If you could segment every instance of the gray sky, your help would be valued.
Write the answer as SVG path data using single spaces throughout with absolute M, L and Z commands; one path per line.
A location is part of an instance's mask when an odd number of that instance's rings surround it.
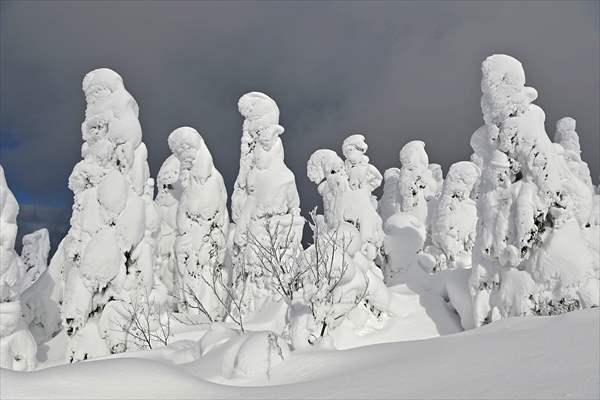
M 74 164 L 80 160 L 80 129 L 84 108 L 81 81 L 86 72 L 99 67 L 110 67 L 122 75 L 127 88 L 140 104 L 140 118 L 153 177 L 169 153 L 166 138 L 174 128 L 188 124 L 202 133 L 230 190 L 237 174 L 242 120 L 235 103 L 246 91 L 259 90 L 271 95 L 280 105 L 287 165 L 295 172 L 304 212 L 321 202 L 315 187 L 306 179 L 305 164 L 311 153 L 321 147 L 339 151 L 344 136 L 359 132 L 367 136 L 371 161 L 381 170 L 398 165 L 398 152 L 404 143 L 417 138 L 426 142 L 430 160 L 442 164 L 446 173 L 449 164 L 469 157 L 469 135 L 483 123 L 479 104 L 480 62 L 492 53 L 507 53 L 523 62 L 529 85 L 539 90 L 538 104 L 546 111 L 546 131 L 553 137 L 555 120 L 567 115 L 576 118 L 585 160 L 589 163 L 595 182 L 600 170 L 600 105 L 599 2 L 387 2 L 185 2 L 2 1 L 0 19 L 0 156 L 10 186 L 21 203 L 39 207 L 39 212 L 28 212 L 26 218 L 56 224 L 57 216 L 46 217 L 52 207 L 70 207 L 73 199 L 66 182 Z

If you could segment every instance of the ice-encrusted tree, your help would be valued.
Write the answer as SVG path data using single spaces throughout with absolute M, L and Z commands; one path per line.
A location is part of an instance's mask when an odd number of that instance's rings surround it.
M 357 190 L 365 189 L 371 193 L 381 185 L 383 178 L 378 169 L 373 165 L 369 163 L 369 157 L 365 154 L 368 148 L 364 135 L 360 134 L 353 134 L 344 139 L 342 146 L 342 152 L 345 159 L 344 162 L 351 190 Z M 371 196 L 374 207 L 377 207 L 377 200 L 375 196 Z
M 483 165 L 477 205 L 478 218 L 476 239 L 472 257 L 473 266 L 470 285 L 473 298 L 474 322 L 476 326 L 497 317 L 498 313 L 502 316 L 519 315 L 532 312 L 551 313 L 598 304 L 598 255 L 582 237 L 581 227 L 588 221 L 591 212 L 592 192 L 589 186 L 574 174 L 546 133 L 544 127 L 545 114 L 542 109 L 532 103 L 537 97 L 537 90 L 525 86 L 525 76 L 521 63 L 508 55 L 492 55 L 482 63 L 482 94 L 481 104 L 485 125 L 476 131 L 471 139 L 471 145 Z
M 387 282 L 391 281 L 395 275 L 406 270 L 416 261 L 417 255 L 422 249 L 427 237 L 429 208 L 433 207 L 429 203 L 439 191 L 439 186 L 442 178 L 441 171 L 433 163 L 430 168 L 429 159 L 425 150 L 425 142 L 415 140 L 407 143 L 403 146 L 399 154 L 401 169 L 391 169 L 385 172 L 387 177 L 384 189 L 384 197 L 380 203 L 380 211 L 386 218 L 383 224 L 385 235 L 383 252 L 386 259 L 384 267 Z M 438 180 L 434 179 L 434 171 L 438 176 Z
M 156 255 L 156 242 L 161 220 L 152 201 L 153 182 L 149 177 L 146 148 L 142 141 L 142 132 L 138 117 L 139 109 L 137 103 L 125 88 L 121 77 L 111 69 L 101 68 L 86 74 L 82 86 L 86 101 L 85 119 L 82 125 L 82 160 L 74 168 L 69 180 L 69 188 L 74 192 L 74 203 L 70 229 L 50 264 L 57 264 L 63 281 L 61 315 L 63 326 L 69 337 L 68 360 L 75 361 L 126 350 L 132 341 L 124 328 L 131 322 L 130 305 L 138 302 L 143 296 L 156 296 L 154 270 Z M 165 301 L 164 293 L 156 303 Z
M 479 168 L 471 162 L 463 161 L 452 164 L 445 179 L 432 226 L 432 243 L 442 251 L 450 267 L 468 267 L 471 263 L 471 252 L 475 239 L 477 212 L 473 191 L 480 174 Z
M 229 220 L 227 209 L 227 194 L 223 178 L 214 165 L 212 157 L 202 137 L 194 128 L 182 127 L 173 131 L 168 138 L 169 147 L 179 162 L 180 168 L 178 176 L 182 191 L 176 214 L 176 224 L 177 232 L 174 246 L 184 308 L 190 311 L 204 314 L 210 321 L 222 319 L 226 313 L 222 300 L 227 296 L 216 291 L 225 289 L 224 285 L 214 285 L 215 278 L 226 285 L 227 275 L 224 266 Z
M 432 226 L 437 217 L 436 214 L 438 207 L 443 188 L 444 182 L 443 171 L 441 165 L 434 163 L 428 164 L 428 168 L 431 172 L 432 180 L 431 191 L 431 195 L 426 199 L 428 207 L 426 225 L 427 223 L 427 229 L 430 234 L 432 230 Z
M 383 179 L 384 183 L 383 194 L 381 198 L 378 202 L 378 212 L 384 224 L 391 216 L 400 210 L 399 198 L 399 194 L 398 192 L 399 188 L 400 168 L 393 167 L 385 170 Z
M 175 155 L 170 155 L 163 163 L 159 170 L 157 177 L 157 194 L 154 201 L 158 209 L 161 219 L 160 235 L 158 241 L 158 259 L 157 271 L 161 280 L 165 285 L 170 293 L 175 294 L 181 297 L 179 286 L 179 278 L 175 253 L 175 241 L 177 233 L 177 212 L 183 189 L 179 179 L 180 163 Z
M 340 259 L 347 263 L 348 275 L 344 280 L 347 292 L 357 294 L 361 289 L 365 292 L 361 303 L 376 319 L 383 312 L 388 311 L 390 295 L 383 281 L 382 271 L 375 265 L 374 260 L 383 239 L 382 221 L 371 199 L 371 190 L 368 186 L 355 190 L 351 188 L 344 162 L 333 150 L 321 149 L 313 153 L 307 162 L 307 175 L 312 182 L 318 185 L 318 191 L 323 199 L 323 213 L 322 222 L 314 221 L 313 231 L 318 228 L 325 232 L 321 235 L 315 235 L 313 249 L 318 255 L 319 247 L 327 248 L 319 241 L 329 237 L 337 246 L 330 256 L 332 260 Z
M 312 182 L 318 185 L 318 192 L 322 197 L 325 222 L 330 229 L 335 229 L 342 223 L 349 223 L 356 227 L 360 234 L 361 242 L 361 252 L 368 260 L 374 260 L 383 239 L 383 233 L 381 219 L 371 201 L 371 190 L 369 186 L 358 189 L 352 189 L 344 163 L 334 151 L 321 149 L 312 154 L 307 164 L 307 175 Z
M 49 232 L 45 227 L 23 236 L 22 241 L 22 245 L 21 257 L 26 267 L 26 271 L 27 281 L 32 282 L 36 282 L 40 276 L 44 273 L 47 267 L 48 257 L 50 246 Z
M 570 117 L 564 117 L 557 121 L 556 125 L 556 129 L 554 137 L 554 142 L 561 145 L 564 150 L 562 154 L 568 165 L 570 170 L 582 181 L 588 185 L 593 186 L 590 171 L 588 165 L 581 157 L 581 151 L 578 133 L 576 131 L 576 120 Z
M 242 313 L 249 314 L 259 310 L 264 302 L 275 293 L 270 282 L 274 276 L 266 275 L 254 250 L 248 247 L 249 237 L 265 242 L 269 240 L 269 232 L 275 232 L 278 238 L 277 243 L 284 242 L 293 249 L 286 253 L 286 257 L 291 257 L 301 250 L 301 240 L 304 223 L 304 219 L 300 216 L 299 197 L 293 172 L 285 165 L 283 144 L 280 137 L 284 129 L 279 123 L 279 110 L 275 101 L 265 94 L 258 92 L 251 92 L 244 95 L 239 99 L 238 108 L 244 118 L 241 143 L 240 167 L 232 196 L 232 215 L 233 223 L 230 236 L 230 253 L 232 258 L 235 295 L 243 301 Z
M 21 294 L 21 305 L 23 310 L 23 314 L 34 337 L 38 343 L 44 342 L 60 330 L 58 309 L 48 296 L 47 292 L 48 266 L 48 257 L 50 249 L 50 243 L 49 232 L 45 227 L 30 234 L 24 235 L 22 239 L 22 248 L 21 257 L 26 267 L 25 280 L 30 287 Z
M 19 206 L 5 179 L 4 170 L 0 165 L 0 368 L 19 370 L 30 370 L 35 368 L 37 364 L 36 356 L 37 346 L 35 340 L 29 330 L 25 321 L 22 317 L 21 295 L 33 282 L 28 273 L 28 265 L 19 257 L 14 248 L 17 231 L 17 223 L 16 219 L 19 211 Z
M 401 166 L 399 180 L 399 192 L 401 211 L 408 213 L 414 216 L 425 226 L 427 221 L 428 208 L 427 201 L 436 194 L 439 184 L 434 178 L 432 170 L 429 166 L 429 159 L 425 149 L 425 143 L 417 140 L 409 142 L 403 146 L 400 152 L 400 158 Z

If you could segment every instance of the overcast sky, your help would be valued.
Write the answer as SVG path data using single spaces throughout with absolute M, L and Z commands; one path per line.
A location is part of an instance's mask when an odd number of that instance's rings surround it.
M 314 186 L 306 179 L 305 165 L 312 151 L 322 147 L 339 151 L 344 136 L 359 132 L 367 137 L 370 159 L 380 170 L 399 165 L 398 152 L 405 142 L 415 139 L 425 140 L 431 162 L 442 163 L 445 173 L 450 163 L 469 158 L 469 136 L 483 123 L 480 108 L 480 63 L 492 53 L 507 53 L 524 63 L 528 84 L 539 91 L 538 103 L 546 112 L 546 130 L 553 137 L 555 120 L 567 115 L 576 118 L 585 160 L 589 163 L 595 182 L 599 174 L 600 125 L 599 2 L 399 2 L 199 2 L 2 1 L 0 28 L 0 157 L 10 186 L 20 203 L 47 208 L 71 206 L 72 194 L 67 187 L 68 175 L 79 160 L 84 103 L 80 84 L 85 73 L 98 67 L 109 67 L 122 74 L 126 87 L 140 104 L 140 118 L 153 177 L 168 154 L 167 135 L 178 126 L 189 125 L 201 132 L 230 190 L 237 174 L 242 120 L 235 103 L 243 93 L 257 89 L 271 95 L 280 106 L 287 165 L 295 172 L 304 212 L 321 202 Z

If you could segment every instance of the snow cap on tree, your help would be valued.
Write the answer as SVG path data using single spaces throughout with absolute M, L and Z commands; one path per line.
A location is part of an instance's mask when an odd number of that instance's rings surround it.
M 103 90 L 107 89 L 113 92 L 117 91 L 123 84 L 123 79 L 118 73 L 108 68 L 99 68 L 86 74 L 82 82 L 82 89 L 86 96 L 86 102 L 92 102 L 95 100 L 95 96 L 101 95 Z
M 214 167 L 212 156 L 199 132 L 193 128 L 189 127 L 182 127 L 174 130 L 169 136 L 168 141 L 170 149 L 180 162 L 180 167 L 182 171 L 189 171 L 190 176 L 203 182 L 211 176 Z M 182 181 L 186 184 L 187 176 L 182 176 Z
M 419 140 L 415 140 L 407 143 L 401 149 L 399 154 L 399 158 L 403 167 L 409 170 L 413 170 L 423 168 L 428 168 L 429 163 L 429 159 L 427 154 L 425 151 L 425 143 Z
M 196 157 L 196 153 L 201 147 L 203 143 L 203 140 L 199 133 L 193 128 L 189 127 L 181 127 L 174 130 L 168 137 L 168 143 L 169 147 L 172 152 L 182 164 L 182 168 L 190 168 Z
M 351 151 L 354 149 L 363 154 L 368 150 L 368 145 L 366 142 L 365 136 L 361 134 L 354 134 L 349 136 L 343 141 L 342 146 L 342 152 L 345 158 L 350 159 L 351 157 Z
M 328 149 L 319 149 L 311 155 L 307 163 L 307 176 L 312 182 L 318 185 L 324 181 L 326 177 L 344 171 L 344 163 L 340 157 L 338 156 L 336 152 Z
M 557 121 L 556 126 L 556 130 L 554 138 L 554 142 L 559 144 L 567 151 L 574 152 L 578 154 L 581 153 L 579 138 L 579 136 L 576 130 L 576 120 L 570 117 L 564 117 Z
M 530 103 L 537 98 L 537 91 L 533 88 L 525 86 L 525 74 L 521 63 L 514 58 L 507 55 L 499 54 L 488 57 L 482 64 L 482 73 L 481 88 L 483 95 L 481 99 L 481 104 L 484 120 L 488 124 L 499 124 L 509 117 L 519 115 L 525 112 Z
M 277 135 L 284 133 L 284 128 L 279 125 L 279 119 L 280 111 L 275 101 L 266 94 L 259 92 L 251 92 L 241 96 L 238 102 L 238 110 L 246 120 L 243 124 L 248 125 L 248 130 L 253 130 L 257 131 L 262 128 L 266 128 L 276 124 L 277 127 Z
M 173 154 L 165 160 L 161 166 L 157 175 L 157 184 L 159 191 L 169 185 L 173 184 L 177 181 L 179 177 L 180 163 L 179 159 Z

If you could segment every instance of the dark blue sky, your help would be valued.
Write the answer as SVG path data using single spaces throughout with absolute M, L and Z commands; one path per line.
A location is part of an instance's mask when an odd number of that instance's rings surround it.
M 371 161 L 382 170 L 398 165 L 398 151 L 407 140 L 424 139 L 431 161 L 447 166 L 470 156 L 469 137 L 482 123 L 479 101 L 480 62 L 491 53 L 507 53 L 523 62 L 529 84 L 539 91 L 538 103 L 547 113 L 546 129 L 552 137 L 556 120 L 566 115 L 576 118 L 584 155 L 596 181 L 599 173 L 600 125 L 598 113 L 600 107 L 599 2 L 376 2 L 196 2 L 2 1 L 0 11 L 0 157 L 12 190 L 29 211 L 21 219 L 23 224 L 58 224 L 53 208 L 69 208 L 73 199 L 66 182 L 74 164 L 80 160 L 80 129 L 84 107 L 80 82 L 87 71 L 100 67 L 111 67 L 123 76 L 126 86 L 140 104 L 140 117 L 153 176 L 169 153 L 166 138 L 177 126 L 190 125 L 201 131 L 230 190 L 237 173 L 242 120 L 236 109 L 236 101 L 245 91 L 260 90 L 272 96 L 280 105 L 287 164 L 296 173 L 304 211 L 321 202 L 313 185 L 306 179 L 305 164 L 311 153 L 318 148 L 340 149 L 342 139 L 349 134 L 359 132 L 367 136 Z

